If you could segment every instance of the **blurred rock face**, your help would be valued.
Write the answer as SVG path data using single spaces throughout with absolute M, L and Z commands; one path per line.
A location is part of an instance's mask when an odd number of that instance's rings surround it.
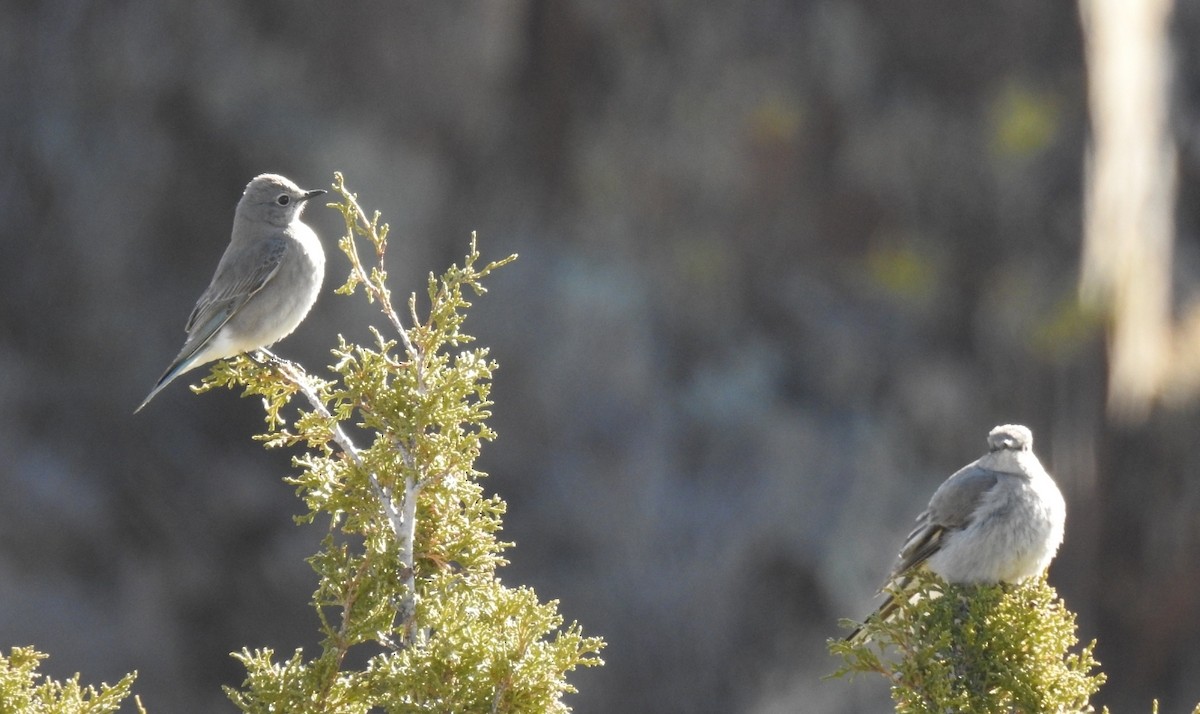
M 275 170 L 317 187 L 337 170 L 392 227 L 391 274 L 398 293 L 423 290 L 425 275 L 460 257 L 474 229 L 486 255 L 522 254 L 490 282 L 469 323 L 502 364 L 493 397 L 500 438 L 482 458 L 493 488 L 510 502 L 506 534 L 517 543 L 506 577 L 561 601 L 564 613 L 610 641 L 605 669 L 578 673 L 577 711 L 794 711 L 798 701 L 832 713 L 886 707 L 886 694 L 868 686 L 818 684 L 832 666 L 822 647 L 839 617 L 861 615 L 923 496 L 981 446 L 979 435 L 996 422 L 1029 422 L 1069 500 L 1068 537 L 1052 578 L 1080 615 L 1111 680 L 1102 702 L 1200 699 L 1194 675 L 1167 664 L 1187 640 L 1170 627 L 1144 629 L 1143 606 L 1118 606 L 1096 595 L 1098 544 L 1108 544 L 1105 576 L 1178 577 L 1196 551 L 1196 535 L 1173 525 L 1190 501 L 1178 497 L 1197 416 L 1178 412 L 1101 450 L 1103 368 L 1098 330 L 1074 309 L 1085 111 L 1078 22 L 1072 6 L 1032 2 L 976 4 L 827 1 L 714 8 L 658 3 L 357 4 L 349 9 L 289 3 L 13 3 L 0 8 L 0 146 L 6 158 L 0 192 L 7 260 L 0 261 L 0 391 L 7 413 L 0 444 L 0 646 L 33 643 L 53 654 L 46 671 L 111 681 L 136 668 L 144 701 L 157 711 L 210 711 L 242 674 L 226 654 L 243 646 L 313 647 L 315 630 L 306 604 L 313 580 L 302 560 L 320 533 L 292 527 L 287 453 L 264 453 L 247 438 L 260 426 L 256 405 L 223 393 L 194 397 L 178 384 L 136 419 L 128 415 L 182 338 L 182 321 L 222 253 L 239 190 L 252 175 Z M 371 308 L 330 294 L 344 264 L 331 254 L 326 295 L 280 353 L 317 368 L 338 334 L 366 340 Z M 1163 495 L 1155 512 L 1119 495 L 1130 471 Z M 332 253 L 340 220 L 315 205 L 306 214 Z M 1195 622 L 1200 603 L 1180 595 L 1173 622 Z M 1153 589 L 1129 588 L 1121 602 L 1141 602 Z

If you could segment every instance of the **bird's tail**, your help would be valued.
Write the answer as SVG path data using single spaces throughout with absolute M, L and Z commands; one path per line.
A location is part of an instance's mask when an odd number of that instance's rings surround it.
M 889 594 L 882 604 L 867 618 L 847 636 L 845 637 L 845 641 L 850 642 L 861 642 L 866 640 L 869 635 L 867 628 L 868 624 L 876 622 L 885 622 L 891 617 L 897 606 L 893 595 Z
M 874 612 L 860 625 L 844 639 L 848 641 L 862 641 L 869 635 L 864 631 L 869 623 L 889 621 L 897 606 L 895 599 L 897 593 L 904 593 L 908 588 L 912 579 L 910 573 L 893 571 L 889 576 L 887 584 L 877 592 L 877 595 L 886 593 L 886 598 Z
M 899 605 L 897 598 L 901 597 L 913 603 L 921 596 L 916 592 L 917 586 L 913 585 L 913 571 L 909 570 L 898 574 L 894 573 L 889 583 L 879 592 L 886 593 L 886 598 L 876 610 L 861 624 L 844 639 L 849 642 L 858 642 L 865 641 L 870 635 L 868 625 L 876 623 L 890 621 Z M 925 590 L 926 594 L 930 597 L 940 597 L 941 593 L 936 590 Z
M 197 365 L 197 353 L 191 352 L 187 354 L 182 354 L 177 357 L 163 374 L 150 392 L 135 410 L 134 414 L 139 412 L 163 389 L 167 386 L 177 377 Z

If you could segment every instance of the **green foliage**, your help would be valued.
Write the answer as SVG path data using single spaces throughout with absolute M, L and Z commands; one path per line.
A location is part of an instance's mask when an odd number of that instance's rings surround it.
M 495 573 L 509 544 L 497 540 L 505 505 L 497 496 L 485 496 L 474 464 L 483 442 L 491 439 L 489 390 L 495 365 L 484 348 L 458 349 L 474 340 L 462 330 L 469 303 L 464 291 L 483 294 L 482 279 L 517 256 L 480 266 L 474 236 L 464 262 L 427 281 L 428 312 L 421 318 L 414 293 L 403 318 L 393 305 L 385 271 L 387 227 L 376 213 L 368 219 L 338 174 L 334 186 L 347 229 L 339 245 L 351 263 L 349 279 L 336 292 L 349 296 L 361 288 L 389 322 L 368 347 L 340 340 L 334 350 L 333 379 L 318 379 L 292 363 L 243 357 L 218 364 L 201 389 L 238 386 L 263 397 L 267 429 L 259 438 L 269 447 L 303 447 L 306 451 L 294 461 L 300 473 L 288 479 L 308 509 L 298 522 L 328 522 L 329 533 L 309 562 L 319 579 L 312 601 L 323 637 L 321 654 L 308 660 L 300 649 L 283 661 L 267 648 L 234 654 L 248 670 L 242 689 L 227 688 L 227 694 L 243 712 L 566 712 L 561 696 L 574 690 L 564 676 L 576 667 L 598 665 L 602 640 L 584 636 L 576 623 L 564 627 L 555 601 L 540 604 L 532 589 L 505 587 Z M 291 399 L 299 393 L 307 403 L 293 419 L 286 416 Z M 368 266 L 359 255 L 359 242 L 369 245 L 374 264 Z M 348 669 L 346 657 L 353 650 L 366 665 Z
M 1098 665 L 1093 657 L 1094 641 L 1076 653 L 1075 618 L 1042 576 L 1019 585 L 948 585 L 935 575 L 924 571 L 917 573 L 908 587 L 888 589 L 897 604 L 893 616 L 883 621 L 873 618 L 865 624 L 862 637 L 852 641 L 830 640 L 828 649 L 845 661 L 832 677 L 869 672 L 879 673 L 890 681 L 892 697 L 900 713 L 970 712 L 983 713 L 1092 712 L 1088 701 L 1106 679 L 1102 673 L 1090 674 Z M 887 657 L 889 647 L 898 655 L 894 658 Z
M 48 656 L 29 647 L 14 647 L 7 657 L 0 655 L 0 712 L 27 714 L 100 714 L 118 711 L 123 700 L 129 696 L 136 673 L 128 674 L 114 685 L 101 684 L 99 692 L 91 686 L 81 687 L 78 674 L 64 682 L 59 682 L 46 677 L 38 678 L 37 669 L 41 660 Z M 138 711 L 145 713 L 137 702 Z

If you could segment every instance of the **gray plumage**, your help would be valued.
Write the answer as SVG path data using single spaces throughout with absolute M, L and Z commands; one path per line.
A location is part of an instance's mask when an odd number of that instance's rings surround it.
M 325 256 L 315 232 L 299 219 L 308 200 L 326 192 L 320 189 L 305 191 L 283 176 L 263 173 L 248 184 L 236 208 L 231 238 L 209 285 L 195 305 L 186 324 L 187 339 L 180 352 L 136 411 L 140 411 L 153 397 L 179 375 L 209 362 L 266 347 L 293 332 L 313 305 L 323 281 Z
M 926 510 L 917 517 L 917 525 L 908 536 L 888 580 L 904 587 L 915 570 L 924 566 L 951 584 L 1018 583 L 1046 570 L 1064 537 L 1065 502 L 1058 488 L 1032 451 L 1033 438 L 1029 429 L 1020 425 L 995 426 L 988 436 L 989 453 L 955 473 L 936 490 Z M 895 607 L 889 596 L 874 617 L 886 618 Z M 854 639 L 861 631 L 860 627 L 847 639 Z

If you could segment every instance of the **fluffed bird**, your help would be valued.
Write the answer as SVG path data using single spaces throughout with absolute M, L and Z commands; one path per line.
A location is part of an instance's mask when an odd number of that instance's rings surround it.
M 934 493 L 926 510 L 917 517 L 916 526 L 907 538 L 887 582 L 906 588 L 915 569 L 926 568 L 951 584 L 1017 583 L 1042 573 L 1049 565 L 1063 540 L 1066 512 L 1064 499 L 1058 487 L 1034 454 L 1032 432 L 1022 425 L 1000 425 L 988 434 L 988 453 L 950 476 Z M 872 617 L 885 621 L 897 606 L 890 595 Z M 845 639 L 858 640 L 863 632 L 862 625 Z

